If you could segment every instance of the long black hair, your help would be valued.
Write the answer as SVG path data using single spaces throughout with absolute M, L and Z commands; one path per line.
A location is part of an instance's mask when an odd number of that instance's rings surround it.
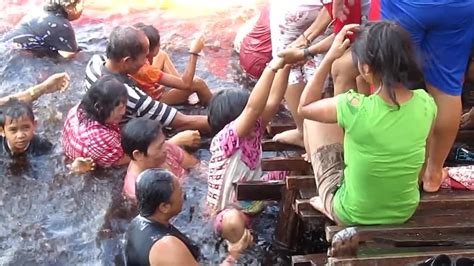
M 208 122 L 210 126 L 212 135 L 216 134 L 221 130 L 228 124 L 237 118 L 243 111 L 247 103 L 250 96 L 249 91 L 242 89 L 224 89 L 214 94 L 209 104 L 208 109 Z
M 115 107 L 116 107 L 121 103 L 127 100 L 127 90 L 124 84 L 119 81 L 112 76 L 108 75 L 102 77 L 93 84 L 83 97 L 79 107 L 84 111 L 87 117 L 100 123 L 105 125 L 105 121 L 111 114 Z
M 368 23 L 358 35 L 352 47 L 352 56 L 355 65 L 362 64 L 368 65 L 373 73 L 378 77 L 383 85 L 388 91 L 391 101 L 399 107 L 394 88 L 395 85 L 400 83 L 409 88 L 410 82 L 414 81 L 422 75 L 410 35 L 404 29 L 394 22 L 384 21 Z

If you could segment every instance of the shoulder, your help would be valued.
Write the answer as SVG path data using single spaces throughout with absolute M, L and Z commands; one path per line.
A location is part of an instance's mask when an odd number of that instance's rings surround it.
M 45 138 L 42 138 L 36 135 L 33 138 L 32 142 L 31 144 L 33 149 L 33 153 L 37 154 L 38 155 L 48 153 L 52 150 L 53 145 L 50 141 Z
M 149 256 L 150 261 L 158 262 L 175 261 L 179 257 L 183 256 L 183 254 L 189 253 L 189 251 L 185 244 L 179 239 L 177 237 L 168 235 L 163 237 L 154 243 L 150 251 Z

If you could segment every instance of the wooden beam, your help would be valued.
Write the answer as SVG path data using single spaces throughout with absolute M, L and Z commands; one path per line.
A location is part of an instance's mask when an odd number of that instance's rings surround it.
M 293 266 L 305 266 L 320 265 L 324 265 L 326 264 L 328 259 L 326 253 L 319 253 L 317 254 L 301 255 L 293 256 L 291 257 Z
M 474 209 L 474 192 L 467 190 L 458 190 L 442 189 L 435 193 L 422 193 L 419 205 L 416 212 L 420 213 L 426 210 L 436 210 L 467 209 Z
M 304 152 L 304 148 L 295 145 L 287 144 L 279 142 L 276 142 L 270 139 L 267 139 L 262 141 L 262 147 L 263 151 L 293 151 Z
M 412 248 L 405 252 L 401 253 L 395 253 L 393 248 L 386 250 L 381 249 L 373 250 L 367 250 L 365 254 L 361 254 L 354 258 L 338 258 L 332 257 L 328 258 L 328 265 L 345 265 L 358 266 L 375 265 L 394 266 L 410 264 L 423 261 L 435 256 L 442 254 L 448 255 L 453 258 L 460 257 L 474 257 L 474 249 L 468 249 L 460 247 L 456 249 L 436 248 L 431 247 L 430 250 L 422 251 L 418 251 Z M 359 251 L 360 254 L 363 251 Z
M 262 160 L 262 171 L 289 171 L 306 172 L 310 172 L 312 169 L 311 165 L 307 162 L 301 157 L 278 157 L 274 158 L 268 158 Z
M 281 190 L 285 185 L 284 181 L 254 181 L 250 182 L 244 182 L 235 184 L 236 193 L 237 195 L 237 200 L 275 200 L 277 201 L 281 199 Z
M 315 178 L 314 175 L 306 175 L 304 176 L 288 176 L 286 179 L 286 183 L 287 189 L 292 190 L 297 190 L 305 188 L 311 188 L 315 190 L 316 190 Z
M 464 130 L 459 130 L 455 141 L 458 142 L 470 144 L 473 144 L 474 142 L 474 130 L 468 130 L 462 129 Z

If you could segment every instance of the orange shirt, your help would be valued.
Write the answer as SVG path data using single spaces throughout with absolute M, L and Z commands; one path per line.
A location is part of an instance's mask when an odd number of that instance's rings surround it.
M 137 83 L 139 88 L 154 99 L 156 100 L 160 98 L 163 93 L 163 89 L 159 89 L 159 82 L 163 76 L 163 72 L 158 68 L 152 65 L 151 66 L 148 61 L 145 65 L 143 65 L 137 73 L 131 76 Z

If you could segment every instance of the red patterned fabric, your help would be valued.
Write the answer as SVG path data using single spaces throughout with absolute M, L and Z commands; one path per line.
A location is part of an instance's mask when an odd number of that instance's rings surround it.
M 124 153 L 121 146 L 121 135 L 119 127 L 116 125 L 103 125 L 98 122 L 88 118 L 82 110 L 76 104 L 69 112 L 66 119 L 62 133 L 61 142 L 65 155 L 69 158 L 73 160 L 78 157 L 89 157 L 93 159 L 97 165 L 107 167 L 112 165 L 123 157 Z

